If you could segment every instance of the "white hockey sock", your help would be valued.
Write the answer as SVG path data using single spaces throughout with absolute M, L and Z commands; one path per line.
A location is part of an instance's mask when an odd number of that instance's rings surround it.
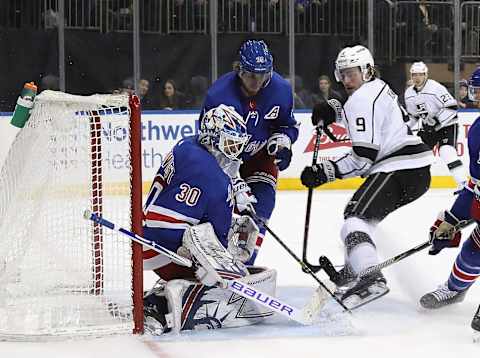
M 372 245 L 368 243 L 362 243 L 352 248 L 348 256 L 348 261 L 352 268 L 355 273 L 357 274 L 366 269 L 379 263 L 376 248 Z
M 461 160 L 458 156 L 455 148 L 449 145 L 442 145 L 439 150 L 439 154 L 441 158 L 446 164 L 451 174 L 459 187 L 463 187 L 465 185 L 467 178 L 467 174 L 464 166 Z

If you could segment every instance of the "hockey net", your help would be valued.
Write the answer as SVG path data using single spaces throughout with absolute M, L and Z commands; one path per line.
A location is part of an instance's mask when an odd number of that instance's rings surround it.
M 141 250 L 135 243 L 82 218 L 83 210 L 89 209 L 124 227 L 130 227 L 137 232 L 141 229 L 140 120 L 138 98 L 125 95 L 103 95 L 79 96 L 53 91 L 44 91 L 36 97 L 33 110 L 27 123 L 14 140 L 0 174 L 0 340 L 39 340 L 86 336 L 101 336 L 110 334 L 140 332 L 143 324 Z

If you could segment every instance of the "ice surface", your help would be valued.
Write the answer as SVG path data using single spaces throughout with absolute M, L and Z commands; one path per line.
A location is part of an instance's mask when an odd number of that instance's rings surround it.
M 438 358 L 464 355 L 479 356 L 480 342 L 473 343 L 470 322 L 480 301 L 480 287 L 478 283 L 472 287 L 463 303 L 436 311 L 425 311 L 418 306 L 419 297 L 447 279 L 458 249 L 446 249 L 436 256 L 429 256 L 426 249 L 384 270 L 391 292 L 386 296 L 357 310 L 351 315 L 338 313 L 338 306 L 331 302 L 327 307 L 330 316 L 322 316 L 314 326 L 304 327 L 280 317 L 271 318 L 266 324 L 235 329 L 183 333 L 178 336 L 168 335 L 157 337 L 113 337 L 101 339 L 50 343 L 0 343 L 0 357 L 113 357 L 117 358 L 170 357 L 250 357 L 332 357 L 423 357 L 428 356 Z M 393 213 L 379 225 L 375 240 L 382 261 L 427 240 L 427 231 L 439 211 L 450 206 L 454 199 L 451 190 L 432 190 L 416 202 Z M 316 191 L 314 195 L 309 240 L 309 261 L 314 264 L 320 255 L 326 255 L 335 263 L 342 264 L 344 253 L 338 236 L 343 220 L 343 209 L 352 191 Z M 271 236 L 267 236 L 256 264 L 278 269 L 279 297 L 300 308 L 316 288 L 316 281 L 301 271 L 299 266 L 275 241 Z M 280 192 L 270 228 L 292 249 L 301 257 L 306 199 L 306 192 Z M 153 283 L 153 276 L 146 275 L 146 287 Z M 470 229 L 465 230 L 464 239 L 468 236 Z

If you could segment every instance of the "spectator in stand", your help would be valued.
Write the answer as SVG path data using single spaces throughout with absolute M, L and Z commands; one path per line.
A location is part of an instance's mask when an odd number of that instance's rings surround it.
M 331 88 L 331 83 L 330 78 L 326 75 L 322 75 L 318 78 L 318 82 L 319 92 L 317 93 L 313 93 L 311 97 L 312 104 L 314 105 L 323 101 L 327 101 L 328 99 L 335 98 L 341 101 L 343 96 L 338 92 Z
M 147 96 L 149 89 L 150 82 L 146 79 L 140 79 L 138 83 L 138 95 L 141 100 L 142 100 Z
M 459 99 L 457 100 L 458 104 L 459 107 L 464 108 L 477 108 L 477 106 L 474 101 L 471 100 L 468 95 L 468 81 L 466 80 L 461 80 L 459 84 Z
M 142 108 L 147 109 L 151 109 L 153 106 L 153 102 L 151 96 L 149 92 L 150 88 L 150 81 L 146 79 L 143 78 L 139 80 L 138 85 L 138 92 L 137 94 L 141 102 Z
M 122 86 L 120 90 L 120 93 L 134 94 L 134 82 L 132 78 L 130 76 L 122 81 Z
M 171 78 L 165 81 L 163 86 L 163 90 L 160 96 L 160 109 L 169 110 L 175 110 L 184 108 L 184 94 L 177 90 L 177 87 L 175 83 Z
M 52 90 L 57 91 L 60 89 L 59 86 L 59 77 L 55 75 L 51 74 L 48 74 L 41 78 L 40 85 L 40 91 L 47 90 Z
M 240 71 L 240 61 L 236 60 L 237 61 L 233 61 L 232 64 L 232 70 L 235 71 Z
M 303 80 L 300 76 L 296 75 L 295 78 L 295 91 L 300 98 L 304 104 L 305 108 L 312 108 L 311 93 L 309 90 L 304 87 Z
M 208 79 L 204 76 L 199 75 L 191 77 L 190 86 L 190 92 L 186 100 L 186 108 L 195 109 L 201 109 L 208 89 Z
M 294 107 L 296 109 L 303 109 L 307 108 L 305 104 L 299 95 L 297 94 L 296 89 L 297 86 L 295 84 L 295 90 L 293 91 Z M 289 76 L 286 76 L 285 79 L 287 81 L 290 83 L 291 86 L 292 82 Z M 297 77 L 296 75 L 295 77 Z

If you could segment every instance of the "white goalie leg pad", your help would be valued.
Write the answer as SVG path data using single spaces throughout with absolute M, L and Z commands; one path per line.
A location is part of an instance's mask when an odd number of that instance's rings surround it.
M 239 278 L 249 274 L 243 263 L 235 259 L 219 241 L 210 222 L 198 225 L 193 226 L 186 230 L 183 236 L 183 246 L 188 249 L 195 263 L 203 269 L 207 275 L 214 277 L 217 282 L 225 287 L 224 279 L 233 278 Z
M 221 287 L 209 287 L 199 283 L 183 280 L 173 280 L 168 282 L 165 288 L 165 294 L 168 300 L 169 312 L 166 317 L 174 333 L 183 330 L 194 330 L 228 328 L 246 326 L 260 323 L 267 317 L 271 316 L 274 312 Z M 269 295 L 275 295 L 277 274 L 275 270 L 262 267 L 249 267 L 250 274 L 239 279 L 239 280 Z

